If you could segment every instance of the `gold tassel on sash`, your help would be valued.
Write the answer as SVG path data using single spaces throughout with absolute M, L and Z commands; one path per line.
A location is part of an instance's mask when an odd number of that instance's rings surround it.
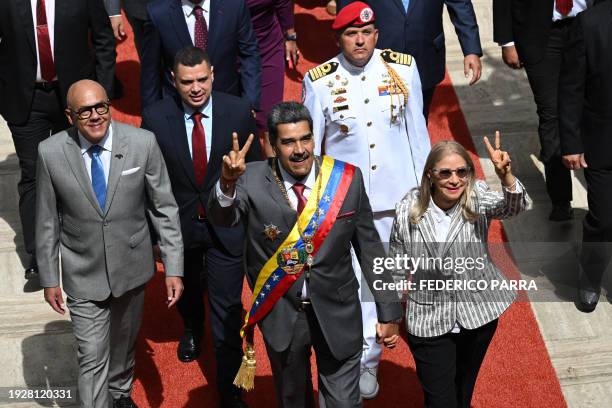
M 233 384 L 238 387 L 243 389 L 246 391 L 254 390 L 254 383 L 256 372 L 256 362 L 254 344 L 254 326 L 248 326 L 245 330 L 245 345 L 244 356 L 243 354 L 241 365 L 235 378 Z

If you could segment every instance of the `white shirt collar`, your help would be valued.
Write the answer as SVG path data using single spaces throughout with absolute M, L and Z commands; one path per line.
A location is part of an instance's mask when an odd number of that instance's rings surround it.
M 432 211 L 432 214 L 438 223 L 442 221 L 445 217 L 452 217 L 457 209 L 459 203 L 455 204 L 454 206 L 447 210 L 446 211 L 442 209 L 436 205 L 432 198 L 430 201 L 430 207 Z
M 112 152 L 112 143 L 113 129 L 113 125 L 112 120 L 107 132 L 107 133 L 101 141 L 97 144 L 107 151 Z M 79 130 L 78 132 L 79 141 L 81 148 L 81 154 L 84 155 L 89 149 L 93 144 L 83 136 Z
M 212 117 L 212 95 L 210 95 L 210 96 L 204 105 L 197 110 L 202 113 L 205 117 L 209 118 Z M 196 112 L 193 108 L 189 106 L 184 103 L 182 103 L 183 108 L 185 117 L 185 121 L 186 120 L 190 119 L 192 115 Z
M 193 10 L 196 6 L 200 6 L 203 10 L 204 12 L 208 12 L 209 8 L 210 0 L 203 0 L 198 3 L 195 3 L 195 4 L 188 0 L 182 0 L 182 8 L 184 13 L 186 17 L 189 17 L 193 15 Z
M 285 170 L 279 161 L 279 167 L 282 179 L 286 190 L 289 191 L 291 190 L 293 185 L 298 182 L 294 177 Z M 303 180 L 299 181 L 305 185 L 307 189 L 312 190 L 313 187 L 316 180 L 316 173 L 315 168 L 316 164 L 313 160 L 313 163 L 311 169 L 307 177 Z

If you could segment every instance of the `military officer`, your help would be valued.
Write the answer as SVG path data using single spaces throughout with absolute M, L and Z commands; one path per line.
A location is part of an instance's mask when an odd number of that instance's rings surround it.
M 416 63 L 410 55 L 375 48 L 378 35 L 374 22 L 374 13 L 368 5 L 362 2 L 354 2 L 343 8 L 338 14 L 332 26 L 335 31 L 341 53 L 323 64 L 309 71 L 303 80 L 304 102 L 312 114 L 316 154 L 323 152 L 330 156 L 357 165 L 363 173 L 365 186 L 374 212 L 375 225 L 383 242 L 388 242 L 396 205 L 411 188 L 418 186 L 426 158 L 430 150 L 430 141 L 423 113 L 421 85 Z M 374 398 L 378 392 L 377 371 L 381 350 L 375 339 L 376 310 L 370 294 L 362 293 L 362 312 L 364 332 L 364 347 L 360 385 L 362 398 Z M 358 263 L 353 256 L 354 269 L 359 279 L 361 274 Z

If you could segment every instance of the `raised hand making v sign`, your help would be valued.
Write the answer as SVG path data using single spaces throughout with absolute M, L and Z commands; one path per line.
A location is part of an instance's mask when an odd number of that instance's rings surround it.
M 511 172 L 511 159 L 508 152 L 501 150 L 500 131 L 495 131 L 495 148 L 490 144 L 489 140 L 485 135 L 484 140 L 485 145 L 492 163 L 494 164 L 495 171 L 503 186 L 507 188 L 511 191 L 514 191 L 516 184 L 516 179 Z
M 254 138 L 254 134 L 250 134 L 242 149 L 240 149 L 237 132 L 232 134 L 232 149 L 228 154 L 223 156 L 223 161 L 220 182 L 221 189 L 224 194 L 228 196 L 233 196 L 234 194 L 236 182 L 241 175 L 246 171 L 246 162 L 245 158 Z

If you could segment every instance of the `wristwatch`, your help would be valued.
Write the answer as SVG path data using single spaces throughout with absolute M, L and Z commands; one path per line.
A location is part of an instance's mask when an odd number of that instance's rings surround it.
M 297 41 L 297 34 L 295 33 L 291 34 L 287 34 L 285 35 L 285 39 L 288 41 Z

